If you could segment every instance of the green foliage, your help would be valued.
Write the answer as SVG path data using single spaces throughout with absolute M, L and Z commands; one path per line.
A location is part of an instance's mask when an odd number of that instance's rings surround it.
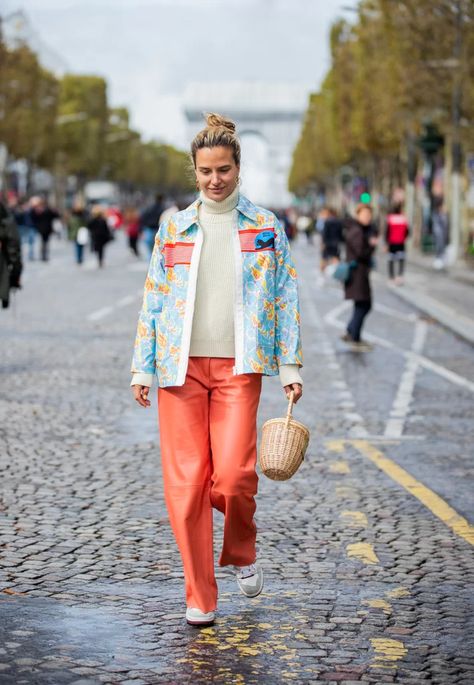
M 34 163 L 48 165 L 52 163 L 54 144 L 54 123 L 56 116 L 58 93 L 58 84 L 54 76 L 40 65 L 35 54 L 24 44 L 13 50 L 9 50 L 0 40 L 0 141 L 7 145 L 12 156 L 29 159 Z
M 106 88 L 106 83 L 104 79 L 95 76 L 65 75 L 60 82 L 60 88 L 57 127 L 57 144 L 65 171 L 70 174 L 75 174 L 84 177 L 98 175 L 101 171 L 104 154 L 105 138 L 108 116 Z
M 42 67 L 33 51 L 26 44 L 10 48 L 0 40 L 0 142 L 6 144 L 10 157 L 26 159 L 32 166 L 38 166 L 51 171 L 59 178 L 69 175 L 77 176 L 81 183 L 97 177 L 117 182 L 131 188 L 143 188 L 178 193 L 192 190 L 188 170 L 188 155 L 168 145 L 160 144 L 155 141 L 143 142 L 138 132 L 131 129 L 129 123 L 129 111 L 125 108 L 109 108 L 107 98 L 107 85 L 104 79 L 97 76 L 68 74 L 59 79 Z
M 367 175 L 380 173 L 382 169 L 394 176 L 400 168 L 400 160 L 406 156 L 406 140 L 419 134 L 424 120 L 435 122 L 449 141 L 452 124 L 452 101 L 456 78 L 462 86 L 461 121 L 463 143 L 474 143 L 474 3 L 470 0 L 363 0 L 359 4 L 357 21 L 353 24 L 340 20 L 333 25 L 330 38 L 331 52 L 331 66 L 319 92 L 311 97 L 299 142 L 295 150 L 289 184 L 291 191 L 302 193 L 311 186 L 327 183 L 345 163 Z M 460 35 L 461 52 L 456 57 L 456 43 Z M 460 34 L 457 13 L 459 9 L 462 17 Z

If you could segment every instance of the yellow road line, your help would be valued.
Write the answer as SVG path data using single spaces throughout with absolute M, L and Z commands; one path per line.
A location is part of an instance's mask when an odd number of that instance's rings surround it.
M 353 528 L 366 528 L 368 525 L 368 520 L 366 514 L 360 511 L 348 510 L 343 510 L 339 516 L 345 521 L 347 526 Z
M 382 609 L 385 615 L 391 615 L 393 612 L 392 605 L 384 599 L 380 598 L 374 598 L 372 599 L 362 600 L 362 604 L 369 606 L 372 608 L 377 608 Z
M 368 565 L 377 564 L 379 563 L 379 559 L 377 556 L 371 543 L 358 542 L 356 543 L 352 543 L 347 545 L 346 550 L 347 556 L 351 558 L 352 557 L 357 559 L 363 563 Z
M 397 662 L 401 660 L 407 654 L 407 650 L 401 641 L 384 638 L 371 638 L 370 641 L 375 653 L 374 657 L 371 663 L 371 667 L 381 669 L 393 670 L 397 668 Z
M 371 460 L 374 464 L 421 502 L 437 517 L 455 533 L 474 546 L 474 527 L 438 495 L 420 482 L 401 467 L 365 440 L 346 440 L 341 443 L 354 446 L 363 456 Z
M 350 468 L 347 462 L 342 460 L 341 460 L 334 462 L 329 466 L 329 470 L 331 473 L 344 475 L 350 473 Z

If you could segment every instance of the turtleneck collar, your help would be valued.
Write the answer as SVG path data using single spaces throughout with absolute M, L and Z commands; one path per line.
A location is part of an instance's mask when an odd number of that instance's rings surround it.
M 200 194 L 200 199 L 205 212 L 211 214 L 222 214 L 230 212 L 235 209 L 238 203 L 239 195 L 239 187 L 237 184 L 233 191 L 228 197 L 221 201 L 216 201 L 209 198 L 201 191 Z

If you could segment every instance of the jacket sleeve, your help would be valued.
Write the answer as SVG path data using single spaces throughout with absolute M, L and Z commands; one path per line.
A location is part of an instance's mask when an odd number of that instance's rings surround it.
M 287 237 L 279 222 L 275 220 L 275 256 L 276 264 L 275 297 L 275 355 L 279 366 L 291 364 L 303 365 L 300 332 L 300 317 L 296 271 L 291 256 Z
M 156 331 L 155 322 L 156 316 L 162 311 L 163 301 L 163 288 L 165 275 L 163 253 L 163 236 L 167 226 L 162 225 L 156 234 L 154 247 L 144 288 L 143 302 L 138 321 L 131 371 L 134 373 L 155 374 Z

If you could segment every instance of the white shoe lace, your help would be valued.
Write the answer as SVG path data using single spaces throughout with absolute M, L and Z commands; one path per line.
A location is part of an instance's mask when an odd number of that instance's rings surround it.
M 236 567 L 237 576 L 241 579 L 249 578 L 257 573 L 257 569 L 255 563 L 252 564 L 247 566 L 241 567 Z

